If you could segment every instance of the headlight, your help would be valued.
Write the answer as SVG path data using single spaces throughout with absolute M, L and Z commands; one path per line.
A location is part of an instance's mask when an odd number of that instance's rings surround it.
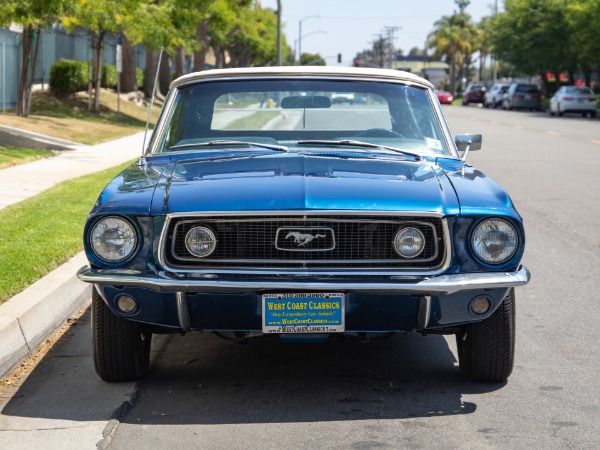
M 96 256 L 105 261 L 111 263 L 117 263 L 125 260 L 131 256 L 137 247 L 137 234 L 132 224 L 127 220 L 123 218 L 114 216 L 110 216 L 102 219 L 97 222 L 92 229 L 90 235 L 90 245 Z
M 518 242 L 517 230 L 507 221 L 500 219 L 489 219 L 483 221 L 475 227 L 471 239 L 471 246 L 477 257 L 487 264 L 501 264 L 509 260 L 514 254 L 517 248 Z
M 393 244 L 395 251 L 401 256 L 405 258 L 413 258 L 419 255 L 423 250 L 425 246 L 425 238 L 423 234 L 419 229 L 412 227 L 405 227 L 397 232 L 394 239 Z
M 202 226 L 191 228 L 187 233 L 185 239 L 185 245 L 187 250 L 193 255 L 200 258 L 208 256 L 213 252 L 216 247 L 217 242 L 215 234 L 210 228 Z

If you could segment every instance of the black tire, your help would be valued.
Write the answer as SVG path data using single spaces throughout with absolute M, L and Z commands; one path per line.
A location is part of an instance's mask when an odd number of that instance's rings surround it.
M 590 115 L 592 118 L 596 118 L 597 117 L 597 113 L 596 111 L 592 111 L 590 114 Z
M 140 324 L 120 318 L 114 315 L 106 305 L 94 286 L 92 294 L 92 332 L 93 354 L 95 369 L 100 378 L 108 382 L 120 382 L 136 380 L 148 372 L 150 366 L 149 359 L 152 335 L 143 328 Z
M 509 292 L 497 310 L 488 318 L 480 322 L 465 326 L 456 336 L 460 370 L 463 375 L 470 380 L 484 382 L 503 382 L 509 377 L 513 370 L 515 349 L 515 314 L 514 287 Z

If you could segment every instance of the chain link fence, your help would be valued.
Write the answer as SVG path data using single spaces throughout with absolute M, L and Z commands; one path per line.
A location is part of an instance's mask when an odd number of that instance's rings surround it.
M 39 37 L 38 57 L 33 80 L 34 87 L 47 88 L 52 65 L 61 59 L 89 61 L 90 57 L 90 35 L 88 30 L 81 28 L 76 28 L 70 34 L 61 26 L 57 24 L 43 29 Z M 22 61 L 22 33 L 0 27 L 0 105 L 2 112 L 15 107 L 17 102 L 19 77 Z M 109 34 L 105 39 L 103 50 L 103 64 L 115 65 L 117 36 Z M 145 65 L 145 48 L 141 45 L 136 45 L 134 49 L 136 67 L 144 69 Z

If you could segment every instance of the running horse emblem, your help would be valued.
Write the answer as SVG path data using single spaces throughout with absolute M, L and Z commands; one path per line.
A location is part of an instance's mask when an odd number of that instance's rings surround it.
M 294 238 L 294 242 L 298 244 L 299 247 L 308 244 L 317 238 L 324 238 L 327 236 L 324 234 L 316 234 L 314 235 L 302 233 L 294 231 L 287 234 L 286 239 L 290 238 L 290 237 Z

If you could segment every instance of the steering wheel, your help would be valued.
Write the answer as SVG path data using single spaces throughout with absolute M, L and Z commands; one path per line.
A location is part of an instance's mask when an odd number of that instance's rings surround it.
M 384 128 L 372 128 L 365 130 L 355 134 L 355 137 L 369 137 L 390 138 L 404 138 L 405 136 L 393 130 Z

